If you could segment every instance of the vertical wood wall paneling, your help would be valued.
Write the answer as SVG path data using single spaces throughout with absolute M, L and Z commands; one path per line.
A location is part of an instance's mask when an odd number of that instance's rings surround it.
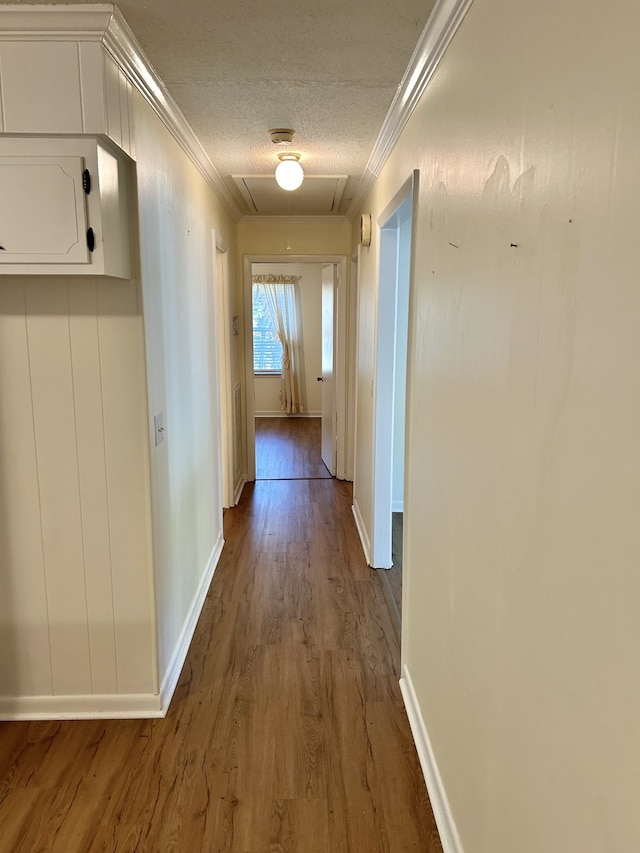
M 97 313 L 97 285 L 94 279 L 70 281 L 69 294 L 69 316 L 78 454 L 84 557 L 92 682 L 92 692 L 99 694 L 116 693 L 118 689 L 117 679 L 109 519 L 105 455 L 104 421 Z
M 98 279 L 98 328 L 102 373 L 107 485 L 109 504 L 118 683 L 119 693 L 157 692 L 157 674 L 155 664 L 155 637 L 151 583 L 148 483 L 148 432 L 141 315 L 139 307 L 136 283 L 109 279 Z
M 77 45 L 70 42 L 10 42 L 2 45 L 2 83 L 5 124 L 4 132 L 19 133 L 82 133 L 83 129 L 80 88 L 80 73 Z
M 121 85 L 120 80 L 121 74 L 120 70 L 114 61 L 109 55 L 104 55 L 104 74 L 107 120 L 107 133 L 112 140 L 122 147 L 123 141 L 123 133 L 121 103 Z
M 3 71 L 2 67 L 3 57 L 2 46 L 0 43 L 0 132 L 4 132 L 5 130 L 4 108 L 3 95 Z
M 105 87 L 105 69 L 104 50 L 101 44 L 91 42 L 78 43 L 80 73 L 82 120 L 84 133 L 95 134 L 106 133 L 107 123 Z
M 31 377 L 44 551 L 54 694 L 87 694 L 91 692 L 91 682 L 82 524 L 80 505 L 79 478 L 68 311 L 68 284 L 66 279 L 33 279 L 26 282 L 27 329 Z
M 129 110 L 130 95 L 131 85 L 123 72 L 119 70 L 120 117 L 121 127 L 121 146 L 127 153 L 131 154 L 131 130 Z
M 37 466 L 26 325 L 24 280 L 4 278 L 0 290 L 0 622 L 0 694 L 7 696 L 49 694 L 53 691 L 52 679 Z M 20 630 L 23 625 L 29 625 L 29 631 Z

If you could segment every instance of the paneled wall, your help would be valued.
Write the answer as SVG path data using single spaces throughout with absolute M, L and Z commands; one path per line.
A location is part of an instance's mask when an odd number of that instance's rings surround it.
M 168 705 L 223 543 L 214 282 L 214 231 L 229 250 L 231 280 L 235 277 L 235 225 L 217 194 L 191 131 L 138 51 L 135 40 L 112 7 L 51 7 L 0 9 L 0 112 L 3 132 L 55 135 L 105 134 L 137 161 L 131 235 L 140 282 L 47 276 L 0 279 L 0 716 L 160 715 Z M 154 414 L 164 416 L 163 442 L 154 443 Z
M 149 536 L 148 456 L 142 318 L 138 284 L 111 279 L 3 278 L 0 282 L 0 507 L 0 694 L 20 705 L 19 697 L 155 693 L 157 689 L 153 650 L 154 635 Z
M 70 134 L 106 134 L 130 156 L 134 156 L 133 138 L 129 112 L 129 101 L 132 85 L 113 59 L 98 42 L 48 41 L 25 41 L 0 42 L 0 131 L 7 133 Z

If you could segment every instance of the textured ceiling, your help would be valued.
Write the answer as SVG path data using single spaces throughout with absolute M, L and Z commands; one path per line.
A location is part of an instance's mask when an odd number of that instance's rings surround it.
M 322 4 L 309 0 L 135 0 L 125 0 L 117 4 L 150 61 L 187 118 L 244 213 L 251 212 L 231 175 L 264 175 L 274 172 L 277 149 L 269 140 L 268 129 L 287 126 L 297 130 L 291 150 L 299 151 L 307 175 L 348 175 L 338 214 L 344 212 L 370 157 L 383 122 L 433 5 L 433 0 L 403 0 L 398 4 L 379 0 L 326 0 Z M 283 190 L 281 214 L 292 208 Z

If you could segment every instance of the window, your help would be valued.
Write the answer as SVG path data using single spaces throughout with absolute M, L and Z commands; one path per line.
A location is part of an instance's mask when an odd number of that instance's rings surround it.
M 253 338 L 254 360 L 254 373 L 268 373 L 281 374 L 282 345 L 275 330 L 271 316 L 266 303 L 266 298 L 262 289 L 253 286 Z

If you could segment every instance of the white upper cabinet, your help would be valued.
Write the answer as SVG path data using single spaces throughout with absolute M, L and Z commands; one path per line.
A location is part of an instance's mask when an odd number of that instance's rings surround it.
M 131 278 L 129 226 L 129 177 L 131 165 L 123 154 L 116 155 L 94 139 L 4 137 L 0 142 L 0 274 L 99 275 Z
M 87 264 L 90 260 L 87 242 L 87 227 L 83 183 L 84 160 L 80 157 L 57 157 L 49 156 L 13 157 L 1 156 L 0 161 L 0 224 L 0 263 L 9 264 L 38 263 L 42 264 L 69 263 Z

